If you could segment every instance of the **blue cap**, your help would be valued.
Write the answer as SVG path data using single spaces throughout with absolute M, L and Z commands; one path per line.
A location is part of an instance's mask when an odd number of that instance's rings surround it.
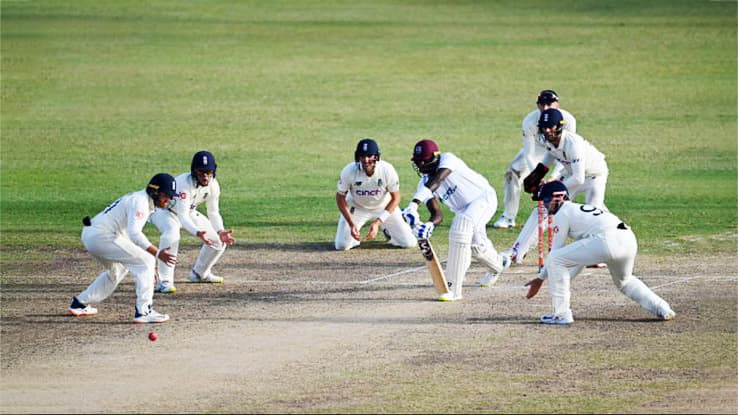
M 562 113 L 557 109 L 553 108 L 549 108 L 542 112 L 538 122 L 538 127 L 542 129 L 556 127 L 561 128 L 565 122 Z

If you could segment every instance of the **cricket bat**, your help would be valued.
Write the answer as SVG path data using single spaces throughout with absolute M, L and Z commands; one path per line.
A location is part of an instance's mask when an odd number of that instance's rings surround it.
M 435 287 L 438 294 L 444 294 L 450 292 L 444 273 L 437 256 L 431 244 L 429 239 L 422 239 L 417 241 L 421 251 L 421 252 L 426 261 L 426 264 L 430 273 Z

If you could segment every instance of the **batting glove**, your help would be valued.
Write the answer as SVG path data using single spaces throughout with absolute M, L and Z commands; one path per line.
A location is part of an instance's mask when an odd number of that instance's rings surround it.
M 411 228 L 415 228 L 416 224 L 420 223 L 419 218 L 419 214 L 417 210 L 418 204 L 411 202 L 408 207 L 402 210 L 402 215 L 403 219 Z
M 416 234 L 418 239 L 428 239 L 431 237 L 432 233 L 435 228 L 435 226 L 433 222 L 426 222 L 419 225 L 416 230 Z

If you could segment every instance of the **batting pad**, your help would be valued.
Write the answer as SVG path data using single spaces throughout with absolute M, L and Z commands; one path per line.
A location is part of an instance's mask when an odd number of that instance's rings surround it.
M 447 280 L 451 283 L 451 287 L 455 298 L 461 298 L 463 282 L 465 274 L 471 263 L 471 242 L 473 234 L 473 224 L 471 220 L 463 215 L 456 215 L 452 223 L 449 234 L 449 247 L 446 274 Z

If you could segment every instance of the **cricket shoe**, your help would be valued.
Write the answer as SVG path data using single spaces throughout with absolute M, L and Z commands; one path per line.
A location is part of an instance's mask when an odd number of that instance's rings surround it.
M 156 291 L 156 292 L 168 294 L 173 294 L 176 292 L 176 288 L 173 284 L 167 283 L 162 283 L 157 286 Z
M 676 314 L 672 309 L 668 308 L 667 309 L 660 311 L 659 310 L 658 317 L 663 320 L 666 321 L 672 320 L 676 315 Z
M 508 219 L 503 215 L 498 218 L 498 220 L 492 225 L 494 229 L 495 228 L 503 229 L 515 227 L 515 223 L 514 219 Z
M 149 313 L 145 314 L 141 314 L 136 312 L 133 322 L 138 324 L 159 323 L 167 322 L 170 318 L 168 314 L 163 314 L 158 312 L 153 309 L 150 309 Z
M 461 296 L 455 297 L 453 292 L 446 292 L 448 293 L 441 294 L 438 298 L 437 300 L 443 302 L 451 302 L 460 300 L 464 297 Z
M 192 269 L 189 276 L 189 281 L 195 283 L 224 283 L 224 278 L 211 274 L 204 276 L 200 275 Z
M 76 297 L 73 297 L 72 304 L 67 308 L 68 313 L 76 317 L 97 315 L 98 311 L 97 309 L 91 306 L 82 304 Z
M 571 311 L 562 316 L 558 316 L 554 314 L 546 314 L 542 315 L 540 319 L 541 323 L 545 324 L 554 325 L 568 325 L 574 322 L 574 320 Z
M 485 288 L 489 287 L 495 284 L 504 270 L 508 269 L 512 261 L 510 257 L 504 254 L 501 254 L 502 258 L 502 264 L 503 270 L 500 272 L 492 271 L 488 271 L 479 282 L 480 287 Z

